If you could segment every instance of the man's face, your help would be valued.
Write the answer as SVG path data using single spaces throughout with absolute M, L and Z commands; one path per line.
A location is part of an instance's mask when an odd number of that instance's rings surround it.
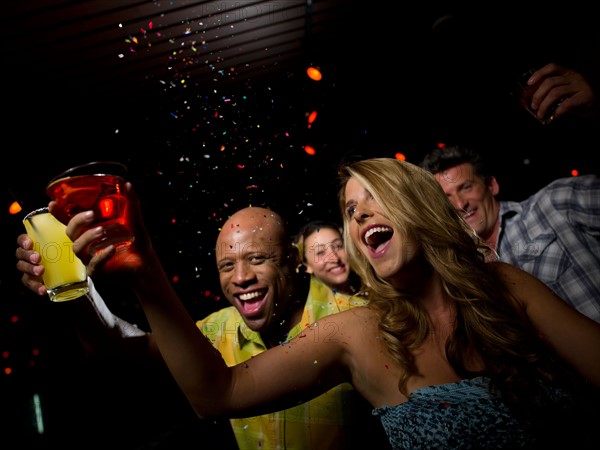
M 271 324 L 275 324 L 280 313 L 287 307 L 290 285 L 288 281 L 290 273 L 286 242 L 279 222 L 269 213 L 262 213 L 257 210 L 266 211 L 261 208 L 250 208 L 255 212 L 238 213 L 228 220 L 217 239 L 216 258 L 222 291 L 229 302 L 239 311 L 247 325 L 253 330 L 259 332 L 266 331 Z
M 474 174 L 472 164 L 464 163 L 435 174 L 436 178 L 452 204 L 460 211 L 466 221 L 482 239 L 488 240 L 494 231 L 495 226 L 498 220 L 499 205 L 494 196 L 499 192 L 499 187 L 495 178 L 491 177 L 488 184 L 480 177 Z

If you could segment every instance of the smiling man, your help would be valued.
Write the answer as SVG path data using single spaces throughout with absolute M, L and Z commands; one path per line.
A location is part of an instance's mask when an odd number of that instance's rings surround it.
M 232 306 L 215 312 L 196 324 L 223 356 L 227 364 L 231 366 L 248 359 L 295 336 L 306 326 L 327 315 L 365 304 L 364 299 L 334 292 L 314 276 L 309 277 L 296 271 L 298 256 L 281 217 L 270 209 L 259 207 L 248 207 L 235 212 L 222 226 L 216 245 L 216 260 L 222 292 Z M 240 449 L 358 449 L 373 445 L 384 449 L 388 444 L 380 424 L 371 417 L 370 408 L 349 384 L 344 384 L 311 401 L 286 410 L 257 417 L 230 419 Z
M 522 202 L 498 201 L 500 186 L 496 178 L 486 166 L 483 156 L 471 148 L 456 146 L 447 146 L 442 148 L 436 148 L 427 154 L 420 165 L 434 174 L 449 200 L 461 213 L 466 221 L 489 246 L 496 250 L 501 260 L 519 267 L 540 279 L 572 306 L 595 321 L 600 323 L 600 239 L 600 179 L 595 175 L 590 175 L 556 179 Z
M 298 256 L 284 221 L 279 214 L 263 207 L 247 207 L 236 212 L 224 223 L 217 239 L 215 253 L 222 292 L 232 306 L 217 311 L 196 323 L 230 367 L 247 360 L 299 334 L 301 330 L 325 316 L 365 304 L 366 299 L 335 292 L 315 277 L 296 271 Z M 372 408 L 347 382 L 310 401 L 288 409 L 265 415 L 230 420 L 239 449 L 288 450 L 346 450 L 370 448 L 391 448 L 380 421 L 370 413 Z M 113 315 L 94 286 L 90 276 L 91 293 L 80 301 L 81 320 L 74 321 L 79 337 L 92 354 L 102 348 L 102 353 L 126 354 L 130 359 L 161 358 L 160 352 L 156 351 L 152 335 Z M 23 273 L 23 284 L 39 295 L 45 295 L 46 291 L 40 276 L 39 261 L 26 234 L 18 237 L 17 266 Z M 336 339 L 335 334 L 327 333 L 327 339 Z M 80 220 L 83 213 L 71 220 Z M 144 245 L 138 240 L 134 245 Z

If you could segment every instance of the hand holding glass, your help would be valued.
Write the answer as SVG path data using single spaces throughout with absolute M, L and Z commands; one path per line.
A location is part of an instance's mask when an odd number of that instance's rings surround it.
M 73 253 L 72 242 L 66 234 L 66 226 L 55 218 L 46 207 L 32 211 L 24 217 L 23 221 L 27 234 L 33 241 L 34 245 L 33 249 L 41 255 L 41 263 L 45 268 L 42 277 L 51 301 L 58 302 L 70 300 L 80 297 L 89 291 L 85 264 Z
M 102 225 L 105 230 L 105 235 L 101 240 L 90 247 L 91 252 L 95 252 L 113 243 L 119 250 L 126 249 L 133 241 L 134 237 L 127 225 L 125 214 L 126 204 L 124 176 L 127 170 L 124 165 L 116 162 L 91 162 L 66 170 L 51 180 L 46 189 L 48 196 L 58 204 L 52 211 L 62 223 L 66 223 L 77 213 L 88 210 L 94 210 L 95 220 L 87 229 Z
M 536 71 L 536 69 L 532 69 L 522 74 L 517 82 L 514 94 L 522 106 L 542 124 L 546 125 L 552 122 L 555 117 L 555 112 L 560 103 L 553 105 L 547 112 L 543 119 L 537 118 L 537 111 L 531 108 L 531 104 L 533 96 L 540 84 L 539 82 L 533 85 L 528 85 L 527 83 L 529 79 Z

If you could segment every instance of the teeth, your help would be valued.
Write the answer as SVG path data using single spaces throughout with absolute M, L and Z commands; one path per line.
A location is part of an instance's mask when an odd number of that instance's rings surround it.
M 258 297 L 262 295 L 263 294 L 259 291 L 255 291 L 253 292 L 242 294 L 239 295 L 240 300 L 245 301 L 247 301 Z
M 463 216 L 464 219 L 468 219 L 467 218 L 472 216 L 474 213 L 474 211 L 471 211 L 466 213 Z
M 375 233 L 380 232 L 391 232 L 392 230 L 391 228 L 387 227 L 373 227 L 366 232 L 365 237 L 365 241 L 368 243 L 369 238 Z

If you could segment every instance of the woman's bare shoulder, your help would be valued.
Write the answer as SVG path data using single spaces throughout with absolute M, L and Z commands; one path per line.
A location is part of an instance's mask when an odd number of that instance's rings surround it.
M 314 325 L 315 326 L 325 327 L 334 325 L 340 329 L 346 330 L 348 332 L 351 330 L 357 331 L 365 329 L 368 324 L 372 325 L 378 323 L 378 322 L 375 312 L 368 308 L 368 306 L 359 306 L 347 310 L 326 316 L 318 320 Z
M 323 330 L 335 330 L 335 334 L 351 341 L 359 342 L 364 341 L 370 336 L 377 334 L 377 330 L 379 321 L 375 312 L 366 306 L 362 306 L 327 316 L 319 320 L 316 325 Z
M 512 299 L 518 307 L 518 312 L 527 311 L 533 303 L 537 303 L 548 306 L 548 302 L 559 300 L 564 303 L 549 287 L 540 280 L 534 276 L 520 268 L 504 262 L 492 262 L 492 270 L 496 273 L 508 290 L 513 295 Z
M 349 323 L 363 322 L 374 319 L 376 315 L 373 310 L 366 305 L 362 306 L 358 306 L 342 312 L 334 314 L 327 317 L 340 322 Z
M 488 263 L 494 273 L 495 272 L 505 283 L 510 288 L 515 283 L 527 283 L 542 284 L 539 280 L 524 270 L 518 267 L 508 263 L 500 261 L 496 261 Z

